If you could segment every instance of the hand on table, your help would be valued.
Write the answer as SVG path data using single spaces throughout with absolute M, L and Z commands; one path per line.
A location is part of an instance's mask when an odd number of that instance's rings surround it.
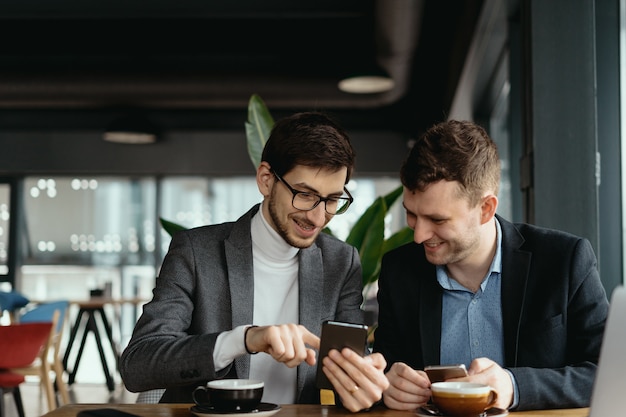
M 332 348 L 323 360 L 323 371 L 333 386 L 336 392 L 341 398 L 343 406 L 350 411 L 355 412 L 371 407 L 382 398 L 382 393 L 388 386 L 388 381 L 384 374 L 386 362 L 382 354 L 376 353 L 363 357 L 346 347 L 340 351 Z
M 319 347 L 320 340 L 318 336 L 308 331 L 304 326 L 295 324 L 283 324 L 277 325 L 252 327 L 247 330 L 244 342 L 247 349 L 251 352 L 264 352 L 272 356 L 276 361 L 281 362 L 290 367 L 295 367 L 304 362 L 310 365 L 315 365 L 316 361 L 316 351 Z
M 383 395 L 385 405 L 389 408 L 399 410 L 407 410 L 412 411 L 424 405 L 429 401 L 431 396 L 430 385 L 430 381 L 425 372 L 416 370 L 401 362 L 393 363 L 386 375 L 390 385 Z

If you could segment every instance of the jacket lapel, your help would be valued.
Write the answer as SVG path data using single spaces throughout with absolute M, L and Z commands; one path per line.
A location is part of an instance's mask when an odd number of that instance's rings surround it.
M 525 240 L 514 225 L 498 216 L 502 231 L 502 291 L 501 296 L 504 336 L 505 360 L 505 366 L 516 366 L 517 358 L 517 343 L 519 332 L 520 320 L 526 291 L 526 287 L 531 260 L 531 253 L 520 248 Z
M 251 218 L 258 210 L 258 204 L 240 218 L 234 225 L 230 235 L 224 242 L 225 255 L 229 279 L 232 321 L 232 328 L 253 322 L 254 280 L 252 253 L 252 245 L 250 232 Z M 245 378 L 249 377 L 250 359 L 248 354 L 234 360 L 238 377 Z
M 314 243 L 310 248 L 300 250 L 299 255 L 299 317 L 300 323 L 312 332 L 319 335 L 321 328 L 323 297 L 323 279 L 319 279 L 320 276 L 325 276 L 324 273 L 321 251 Z M 316 367 L 312 367 L 305 363 L 298 365 L 297 380 L 297 392 L 302 394 L 306 378 L 307 372 L 315 372 Z
M 415 293 L 415 299 L 419 300 L 418 305 L 421 334 L 420 334 L 423 356 L 423 363 L 427 365 L 440 363 L 441 326 L 442 318 L 442 290 L 437 281 L 435 266 L 424 259 L 425 270 L 424 271 L 424 279 L 415 280 L 420 283 L 420 288 L 417 295 Z M 423 256 L 423 247 L 420 246 L 421 256 Z

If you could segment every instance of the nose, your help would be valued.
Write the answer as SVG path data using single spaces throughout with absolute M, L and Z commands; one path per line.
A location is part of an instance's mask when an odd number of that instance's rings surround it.
M 307 219 L 314 225 L 317 227 L 323 227 L 326 223 L 326 218 L 325 203 L 321 201 L 315 208 L 306 212 Z
M 419 244 L 424 242 L 431 238 L 433 234 L 432 230 L 429 225 L 429 222 L 417 218 L 413 226 L 414 236 L 414 241 Z

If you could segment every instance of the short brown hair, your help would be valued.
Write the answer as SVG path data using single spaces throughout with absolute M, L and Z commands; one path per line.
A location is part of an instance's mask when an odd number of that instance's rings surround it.
M 287 173 L 297 165 L 322 168 L 337 171 L 344 167 L 347 168 L 346 184 L 350 179 L 354 166 L 356 155 L 347 133 L 333 120 L 327 115 L 317 112 L 302 112 L 279 120 L 274 126 L 262 154 L 262 161 L 268 162 L 273 170 L 281 176 Z
M 400 173 L 402 184 L 411 191 L 424 191 L 428 185 L 442 180 L 459 182 L 460 192 L 467 197 L 472 206 L 478 204 L 485 191 L 493 191 L 497 196 L 500 179 L 500 161 L 496 145 L 483 128 L 473 122 L 450 120 L 435 125 L 426 131 L 417 141 L 409 153 L 402 166 Z

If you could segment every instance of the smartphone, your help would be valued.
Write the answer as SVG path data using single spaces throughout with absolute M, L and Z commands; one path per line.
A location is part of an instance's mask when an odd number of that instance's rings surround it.
M 321 338 L 319 354 L 317 359 L 316 384 L 319 389 L 333 389 L 332 385 L 322 370 L 323 365 L 322 362 L 323 358 L 328 355 L 329 350 L 334 349 L 340 350 L 345 347 L 349 347 L 361 356 L 365 355 L 367 347 L 367 342 L 368 326 L 364 325 L 333 321 L 327 321 L 322 324 Z
M 464 377 L 468 375 L 466 368 L 464 364 L 456 364 L 452 365 L 438 365 L 426 366 L 424 370 L 430 379 L 431 383 L 443 381 L 453 378 Z

